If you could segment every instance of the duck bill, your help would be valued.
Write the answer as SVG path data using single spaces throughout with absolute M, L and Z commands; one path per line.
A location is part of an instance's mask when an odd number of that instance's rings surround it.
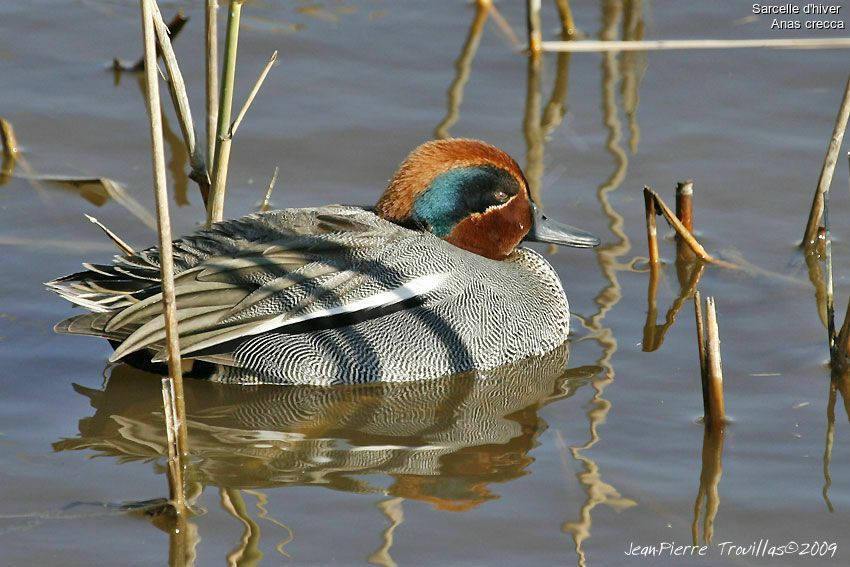
M 590 233 L 566 224 L 548 219 L 535 204 L 531 203 L 533 218 L 533 223 L 531 229 L 524 239 L 527 241 L 548 243 L 579 248 L 590 248 L 598 246 L 601 242 L 599 238 Z

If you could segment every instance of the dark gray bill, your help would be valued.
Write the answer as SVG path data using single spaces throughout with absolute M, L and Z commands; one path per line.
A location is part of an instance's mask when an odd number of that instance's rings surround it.
M 532 201 L 533 223 L 531 229 L 524 239 L 528 241 L 549 243 L 580 248 L 590 248 L 598 246 L 601 242 L 599 238 L 592 234 L 569 225 L 548 219 L 538 207 Z

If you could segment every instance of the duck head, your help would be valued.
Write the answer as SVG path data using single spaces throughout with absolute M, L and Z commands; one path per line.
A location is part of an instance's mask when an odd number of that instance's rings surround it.
M 491 259 L 501 260 L 507 257 L 522 240 L 528 240 L 577 247 L 595 247 L 601 242 L 594 235 L 570 226 L 547 219 L 531 199 L 524 174 L 514 159 L 492 145 L 472 139 L 448 139 L 428 142 L 418 147 L 404 160 L 375 207 L 375 213 L 387 220 L 403 225 L 425 229 L 456 246 Z

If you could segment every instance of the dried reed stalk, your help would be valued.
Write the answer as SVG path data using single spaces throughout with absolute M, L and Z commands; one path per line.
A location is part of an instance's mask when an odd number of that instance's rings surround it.
M 644 187 L 645 209 L 647 230 L 649 254 L 649 261 L 652 266 L 659 264 L 659 250 L 657 237 L 656 210 L 656 200 L 652 191 L 648 187 Z
M 652 196 L 656 206 L 670 225 L 699 258 L 705 261 L 713 263 L 720 266 L 732 269 L 740 269 L 735 265 L 715 258 L 708 253 L 690 232 L 656 193 L 648 187 L 644 187 L 644 193 Z
M 167 84 L 178 119 L 192 170 L 190 177 L 198 183 L 205 201 L 209 191 L 209 175 L 200 146 L 196 142 L 195 129 L 185 83 L 169 38 L 169 31 L 164 22 L 158 7 L 154 2 L 154 20 L 158 43 L 161 48 L 161 55 L 165 65 L 168 78 Z
M 824 246 L 824 256 L 826 267 L 826 313 L 829 351 L 831 359 L 834 359 L 836 354 L 835 345 L 835 325 L 834 302 L 833 268 L 832 261 L 832 250 L 829 217 L 829 190 L 827 189 L 822 196 L 822 201 L 823 211 L 822 211 Z
M 542 43 L 541 22 L 540 14 L 541 4 L 541 0 L 527 0 L 527 20 L 528 48 L 531 55 L 538 58 L 542 51 L 541 47 Z
M 798 39 L 754 39 L 732 40 L 654 40 L 632 41 L 601 41 L 593 40 L 571 41 L 543 41 L 540 45 L 541 50 L 545 52 L 589 52 L 612 51 L 645 51 L 668 50 L 701 49 L 762 48 L 815 49 L 829 49 L 850 47 L 850 38 L 828 38 L 824 39 L 810 38 Z
M 274 173 L 270 181 L 265 195 L 260 207 L 260 211 L 268 211 L 269 209 L 270 198 L 276 183 L 278 177 L 279 171 L 279 167 L 276 166 Z
M 180 462 L 187 453 L 187 436 L 181 365 L 176 316 L 176 305 L 173 279 L 174 275 L 172 243 L 166 184 L 165 165 L 158 80 L 156 65 L 153 0 L 141 0 L 142 27 L 145 55 L 145 89 L 152 147 L 152 160 L 156 203 L 163 299 L 169 374 L 174 381 L 174 404 L 178 422 L 178 428 L 176 436 L 178 450 L 177 457 Z M 178 514 L 184 512 L 185 502 L 181 477 L 180 482 L 174 479 L 175 490 L 170 494 Z
M 218 107 L 218 41 L 217 20 L 218 0 L 206 0 L 205 19 L 206 58 L 205 63 L 206 87 L 206 105 L 207 119 L 206 123 L 207 145 L 206 155 L 209 168 L 212 171 L 215 150 L 216 130 Z
M 676 190 L 676 215 L 683 225 L 689 232 L 693 233 L 693 191 L 694 187 L 692 179 L 686 181 L 677 183 Z M 688 260 L 693 258 L 694 254 L 690 247 L 686 245 L 683 238 L 677 233 L 676 237 L 677 247 L 677 259 Z
M 725 410 L 724 403 L 722 370 L 719 346 L 720 342 L 714 297 L 706 297 L 705 337 L 706 365 L 709 400 L 709 412 L 706 416 L 706 422 L 711 425 L 722 425 L 725 421 Z
M 848 301 L 848 305 L 843 324 L 834 341 L 831 346 L 830 355 L 832 365 L 833 373 L 840 375 L 846 375 L 847 364 L 850 359 L 850 301 Z M 825 198 L 824 203 L 825 219 L 828 219 L 828 191 L 824 194 Z M 848 153 L 848 164 L 850 164 L 850 153 Z M 827 313 L 827 320 L 830 320 L 829 313 Z M 828 298 L 828 307 L 830 302 Z M 834 327 L 834 318 L 832 323 Z M 818 287 L 816 284 L 816 292 Z
M 225 185 L 229 163 L 229 147 L 226 160 L 221 160 L 222 152 L 221 146 L 224 141 L 226 132 L 225 128 L 229 128 L 231 119 L 232 103 L 238 45 L 239 25 L 243 0 L 231 0 L 228 13 L 227 27 L 224 50 L 218 113 L 216 128 L 215 155 L 212 167 L 212 173 L 213 182 L 207 207 L 207 227 L 223 219 L 223 212 Z
M 0 186 L 5 185 L 11 177 L 17 163 L 18 151 L 18 146 L 13 127 L 11 123 L 0 116 L 0 149 L 2 152 L 2 162 L 0 162 Z
M 829 189 L 848 120 L 850 116 L 850 77 L 848 79 L 843 98 L 823 165 L 804 234 L 801 247 L 815 242 L 817 231 L 824 210 L 824 195 Z
M 96 218 L 87 214 L 83 215 L 91 222 L 100 228 L 125 255 L 133 255 L 135 252 L 133 248 L 125 242 Z
M 0 117 L 0 145 L 2 145 L 2 152 L 5 160 L 14 160 L 18 151 L 18 145 L 12 124 L 4 118 Z
M 688 231 L 693 232 L 693 180 L 686 181 L 677 183 L 676 192 L 676 215 Z
M 273 65 L 276 61 L 278 52 L 276 49 L 273 53 L 254 85 L 240 111 L 230 127 L 226 136 L 232 138 L 235 134 L 244 117 Z

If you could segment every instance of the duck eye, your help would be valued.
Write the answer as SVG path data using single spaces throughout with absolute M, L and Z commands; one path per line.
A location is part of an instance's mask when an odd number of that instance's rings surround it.
M 496 191 L 494 194 L 495 199 L 499 202 L 501 203 L 505 203 L 509 198 L 509 196 L 506 192 L 502 191 Z

